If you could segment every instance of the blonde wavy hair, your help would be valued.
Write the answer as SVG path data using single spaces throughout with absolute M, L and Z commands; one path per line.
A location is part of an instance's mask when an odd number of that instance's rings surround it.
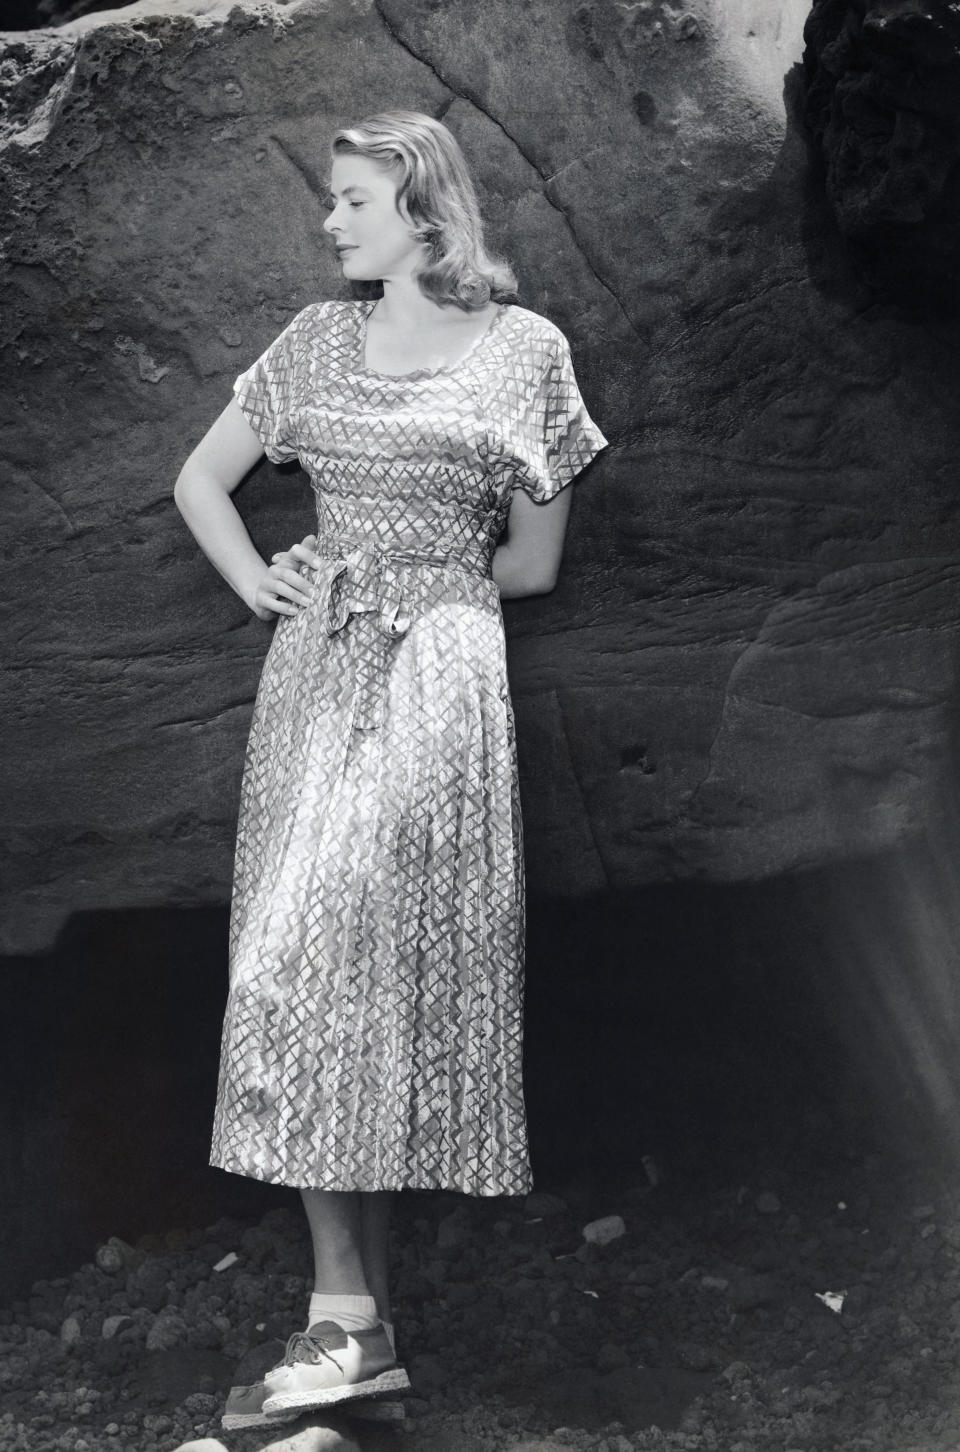
M 462 151 L 449 129 L 426 114 L 401 109 L 378 113 L 336 132 L 331 147 L 332 155 L 352 154 L 369 159 L 398 175 L 396 208 L 408 217 L 418 238 L 428 245 L 428 259 L 415 275 L 423 293 L 442 306 L 454 305 L 465 311 L 480 310 L 490 301 L 510 301 L 517 297 L 517 280 L 509 265 L 487 252 L 477 197 Z M 382 295 L 382 282 L 354 283 L 355 293 L 368 297 Z

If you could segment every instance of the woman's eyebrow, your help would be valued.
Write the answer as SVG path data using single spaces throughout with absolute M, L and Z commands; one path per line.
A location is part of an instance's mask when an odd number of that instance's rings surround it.
M 368 190 L 362 186 L 354 185 L 350 185 L 343 189 L 342 195 L 348 197 L 360 193 L 365 195 L 369 195 Z M 331 186 L 327 188 L 330 197 L 334 198 L 338 195 Z

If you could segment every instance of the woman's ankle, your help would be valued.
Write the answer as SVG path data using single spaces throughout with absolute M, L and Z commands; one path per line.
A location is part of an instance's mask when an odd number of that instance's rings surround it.
M 368 1294 L 333 1294 L 315 1291 L 310 1298 L 308 1328 L 323 1321 L 334 1321 L 346 1331 L 369 1329 L 377 1324 L 379 1319 L 374 1298 Z

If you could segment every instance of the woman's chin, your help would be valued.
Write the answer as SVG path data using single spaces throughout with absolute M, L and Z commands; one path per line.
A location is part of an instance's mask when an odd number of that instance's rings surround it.
M 376 280 L 362 264 L 349 256 L 345 256 L 340 262 L 342 274 L 347 280 L 358 282 L 368 282 Z

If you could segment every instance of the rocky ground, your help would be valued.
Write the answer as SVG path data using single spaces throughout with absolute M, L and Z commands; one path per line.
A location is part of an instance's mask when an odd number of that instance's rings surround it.
M 308 1248 L 300 1218 L 281 1208 L 252 1224 L 232 1220 L 144 1239 L 132 1248 L 114 1239 L 69 1277 L 40 1282 L 2 1315 L 1 1452 L 169 1452 L 200 1439 L 204 1452 L 287 1448 L 291 1451 L 536 1452 L 565 1448 L 617 1452 L 654 1448 L 733 1452 L 945 1452 L 960 1445 L 960 1183 L 944 1172 L 923 1174 L 879 1154 L 822 1161 L 814 1124 L 804 1145 L 755 1163 L 753 1176 L 648 1164 L 638 1181 L 600 1192 L 562 1185 L 520 1201 L 474 1202 L 447 1195 L 411 1195 L 401 1202 L 396 1220 L 397 1316 L 401 1352 L 415 1386 L 402 1428 L 333 1419 L 269 1433 L 221 1433 L 218 1413 L 241 1360 L 299 1327 L 307 1292 Z

